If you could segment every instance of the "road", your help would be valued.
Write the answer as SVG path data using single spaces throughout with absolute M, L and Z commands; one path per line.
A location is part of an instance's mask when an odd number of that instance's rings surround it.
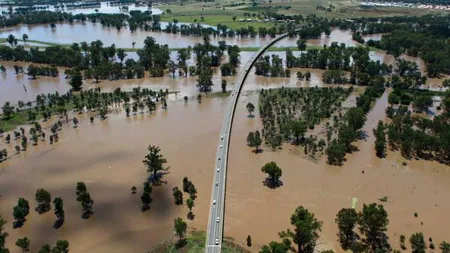
M 257 51 L 249 60 L 242 69 L 231 92 L 231 96 L 230 101 L 226 109 L 224 118 L 219 137 L 219 143 L 217 147 L 215 167 L 214 168 L 214 177 L 211 196 L 210 209 L 206 239 L 205 250 L 206 253 L 216 253 L 221 252 L 223 235 L 225 203 L 226 181 L 227 163 L 231 131 L 234 114 L 240 92 L 250 70 L 258 58 L 260 56 L 271 46 L 283 38 L 287 37 L 287 33 L 275 38 Z

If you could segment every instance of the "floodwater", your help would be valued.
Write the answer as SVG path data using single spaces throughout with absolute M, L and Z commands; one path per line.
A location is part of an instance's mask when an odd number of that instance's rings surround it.
M 114 43 L 117 47 L 131 48 L 134 41 L 137 48 L 143 47 L 144 40 L 148 36 L 154 37 L 157 43 L 162 44 L 168 44 L 170 48 L 177 48 L 193 46 L 197 43 L 203 43 L 203 38 L 200 36 L 183 36 L 179 34 L 165 33 L 167 32 L 137 31 L 132 33 L 127 29 L 123 29 L 119 31 L 114 27 L 109 28 L 103 27 L 100 23 L 84 22 L 74 22 L 73 24 L 65 23 L 59 23 L 55 29 L 51 29 L 49 25 L 35 25 L 31 26 L 23 25 L 0 30 L 0 36 L 5 38 L 10 34 L 20 38 L 24 33 L 28 34 L 30 40 L 34 40 L 65 44 L 70 44 L 76 42 L 100 40 L 106 45 L 110 45 Z M 215 37 L 211 36 L 211 44 L 218 44 L 220 40 L 225 40 L 227 44 L 236 45 L 243 47 L 258 47 L 268 43 L 271 39 L 270 37 L 262 38 L 242 38 L 238 37 L 230 38 Z M 160 22 L 163 29 L 167 24 L 167 22 Z M 89 34 L 89 37 L 80 37 L 79 34 Z M 296 39 L 292 38 L 290 44 L 295 45 Z
M 97 119 L 93 124 L 89 123 L 87 114 L 77 115 L 81 124 L 74 130 L 70 124 L 64 126 L 58 143 L 51 145 L 42 142 L 0 164 L 0 215 L 8 220 L 7 231 L 10 235 L 6 243 L 12 253 L 19 252 L 14 243 L 17 238 L 28 236 L 31 240 L 31 252 L 35 252 L 45 243 L 54 244 L 57 239 L 69 239 L 71 252 L 144 252 L 158 243 L 172 238 L 173 218 L 186 216 L 188 208 L 173 205 L 172 187 L 182 185 L 182 178 L 187 175 L 199 191 L 194 208 L 195 220 L 188 223 L 190 228 L 206 230 L 217 138 L 228 98 L 206 97 L 200 105 L 194 97 L 198 94 L 195 77 L 171 77 L 167 74 L 161 78 L 148 78 L 137 80 L 101 81 L 98 85 L 85 81 L 84 89 L 100 86 L 104 91 L 111 91 L 118 87 L 128 91 L 137 86 L 154 89 L 167 89 L 181 92 L 172 97 L 167 111 L 160 109 L 154 114 L 139 114 L 126 117 L 124 111 L 118 108 L 104 121 Z M 389 151 L 386 159 L 375 157 L 373 129 L 379 120 L 384 120 L 387 103 L 387 93 L 377 101 L 369 114 L 364 129 L 368 135 L 367 139 L 354 143 L 360 151 L 346 155 L 347 161 L 342 167 L 328 166 L 322 158 L 316 163 L 306 160 L 299 151 L 286 143 L 280 152 L 266 148 L 259 154 L 254 154 L 246 145 L 247 132 L 262 128 L 256 106 L 255 118 L 248 118 L 245 106 L 249 101 L 256 105 L 259 97 L 254 90 L 279 87 L 300 87 L 323 86 L 321 79 L 322 70 L 292 69 L 290 78 L 267 78 L 254 75 L 253 69 L 244 86 L 244 91 L 239 101 L 234 122 L 229 159 L 225 224 L 225 235 L 234 237 L 237 243 L 244 244 L 246 236 L 251 234 L 253 243 L 252 251 L 256 253 L 262 245 L 279 238 L 277 233 L 290 227 L 289 219 L 296 207 L 303 204 L 324 223 L 318 248 L 341 252 L 337 239 L 337 227 L 333 219 L 341 208 L 350 207 L 352 198 L 358 198 L 357 209 L 361 210 L 363 203 L 372 203 L 385 196 L 389 199 L 384 205 L 389 214 L 390 221 L 389 230 L 390 241 L 396 248 L 400 233 L 408 237 L 415 232 L 423 232 L 426 238 L 432 237 L 436 245 L 443 240 L 450 240 L 447 235 L 450 187 L 450 172 L 448 166 L 426 161 L 408 161 L 406 166 L 402 165 L 403 159 L 398 152 Z M 13 64 L 28 65 L 23 63 L 3 62 L 7 70 L 6 74 L 0 74 L 0 103 L 35 100 L 36 94 L 54 92 L 66 93 L 69 88 L 61 67 L 58 78 L 40 77 L 36 80 L 29 80 L 26 75 L 14 75 Z M 55 218 L 52 211 L 41 216 L 32 210 L 23 228 L 12 230 L 12 209 L 19 197 L 25 197 L 35 207 L 34 194 L 37 188 L 46 188 L 54 196 L 61 196 L 65 202 L 66 222 L 59 231 L 51 228 Z M 154 188 L 152 209 L 144 213 L 140 211 L 140 193 L 147 174 L 142 162 L 148 144 L 159 145 L 171 169 L 164 178 L 168 183 Z M 78 181 L 85 182 L 94 201 L 94 215 L 88 220 L 81 220 L 81 205 L 76 202 L 75 187 Z M 277 189 L 270 189 L 262 185 L 265 176 L 259 169 L 268 161 L 275 161 L 283 170 L 283 186 Z M 371 59 L 392 63 L 394 59 L 381 51 L 371 52 Z M 311 71 L 312 77 L 310 82 L 296 80 L 295 71 Z M 213 91 L 220 91 L 220 71 L 215 69 Z M 6 145 L 2 139 L 0 149 L 7 148 L 11 156 L 16 142 Z M 242 52 L 241 62 L 245 63 L 254 52 Z M 133 186 L 138 187 L 138 194 L 132 196 L 129 189 Z M 226 77 L 230 88 L 236 77 Z M 277 55 L 285 59 L 285 52 L 268 52 Z M 423 62 L 414 58 L 409 59 L 416 60 L 423 71 Z M 187 104 L 181 98 L 186 95 L 190 98 Z M 296 45 L 287 38 L 281 42 Z M 47 129 L 51 122 L 42 123 Z M 132 52 L 128 57 L 137 57 Z
M 34 101 L 37 94 L 42 94 L 53 93 L 57 91 L 62 94 L 67 92 L 70 88 L 68 81 L 65 77 L 63 68 L 59 68 L 59 76 L 54 78 L 39 76 L 35 80 L 31 79 L 25 74 L 15 75 L 13 65 L 19 65 L 23 66 L 25 73 L 28 63 L 14 62 L 1 62 L 7 70 L 4 74 L 0 73 L 0 105 L 7 101 L 16 104 L 19 100 L 26 101 Z M 165 89 L 172 91 L 179 91 L 176 98 L 181 99 L 185 96 L 191 97 L 197 95 L 198 91 L 196 86 L 198 76 L 179 77 L 177 72 L 175 79 L 167 73 L 164 77 L 159 78 L 127 79 L 115 81 L 103 80 L 97 84 L 93 83 L 93 80 L 84 80 L 84 89 L 100 87 L 105 91 L 112 91 L 118 87 L 124 90 L 131 90 L 135 87 L 149 88 L 154 90 Z M 244 90 L 252 90 L 264 88 L 274 88 L 283 86 L 288 87 L 313 86 L 322 86 L 321 78 L 323 70 L 311 69 L 295 69 L 294 67 L 290 78 L 278 77 L 280 78 L 271 78 L 256 76 L 253 69 L 247 79 Z M 219 69 L 214 69 L 213 82 L 213 92 L 221 91 L 221 81 L 222 77 Z M 309 71 L 312 73 L 310 82 L 304 80 L 300 81 L 296 79 L 296 71 L 299 70 L 303 72 Z M 253 52 L 241 52 L 241 62 L 244 63 L 255 53 Z M 228 88 L 230 89 L 236 77 L 224 77 L 228 82 Z M 268 54 L 276 54 L 285 59 L 285 52 L 270 52 Z M 176 52 L 171 52 L 171 58 L 176 61 Z M 128 53 L 130 58 L 136 58 L 136 53 Z M 194 64 L 193 57 L 187 64 Z M 23 86 L 28 90 L 24 90 Z M 224 62 L 228 60 L 224 59 Z
M 182 217 L 186 220 L 188 208 L 177 206 L 173 203 L 172 188 L 176 186 L 182 187 L 182 180 L 185 175 L 195 184 L 198 194 L 193 211 L 196 216 L 195 221 L 189 222 L 189 226 L 201 229 L 206 228 L 213 171 L 215 151 L 214 147 L 217 140 L 226 99 L 205 99 L 201 105 L 194 99 L 186 104 L 182 101 L 170 103 L 167 112 L 159 109 L 156 114 L 138 114 L 127 117 L 122 109 L 117 115 L 111 114 L 104 122 L 97 118 L 93 124 L 89 123 L 88 115 L 77 115 L 81 124 L 74 130 L 70 124 L 64 126 L 60 134 L 60 141 L 53 146 L 41 141 L 38 146 L 29 146 L 27 151 L 23 152 L 0 165 L 0 215 L 8 220 L 7 231 L 10 235 L 7 244 L 12 253 L 19 252 L 14 243 L 17 238 L 27 236 L 32 240 L 31 252 L 36 252 L 40 246 L 46 243 L 54 244 L 57 239 L 69 239 L 71 252 L 144 252 L 158 243 L 172 238 L 173 218 Z M 33 209 L 35 205 L 34 194 L 37 188 L 44 188 L 51 192 L 52 196 L 62 196 L 67 219 L 62 228 L 56 230 L 52 228 L 55 217 L 52 211 L 40 216 L 32 209 L 24 226 L 19 229 L 12 229 L 12 209 L 20 196 L 28 199 Z M 162 154 L 167 158 L 170 171 L 163 179 L 167 182 L 153 188 L 151 209 L 143 214 L 140 210 L 140 193 L 147 174 L 142 163 L 148 144 L 160 146 Z M 77 181 L 84 181 L 94 201 L 94 215 L 88 220 L 81 219 L 81 206 L 76 200 L 75 189 Z M 14 149 L 15 141 L 7 145 L 1 140 L 0 148 Z M 138 188 L 138 194 L 132 195 L 130 189 L 133 185 Z
M 177 48 L 193 46 L 197 43 L 202 43 L 204 39 L 200 36 L 183 36 L 179 34 L 175 34 L 163 32 L 139 31 L 132 33 L 127 29 L 122 29 L 119 31 L 114 27 L 103 27 L 100 23 L 84 22 L 74 22 L 73 24 L 65 23 L 59 23 L 55 29 L 51 29 L 49 24 L 37 25 L 23 25 L 2 29 L 0 31 L 0 37 L 6 38 L 10 33 L 19 38 L 25 33 L 29 36 L 29 39 L 54 43 L 69 44 L 76 42 L 100 40 L 106 45 L 110 45 L 114 43 L 117 47 L 131 48 L 134 41 L 137 48 L 142 47 L 145 39 L 148 36 L 154 37 L 157 43 L 162 44 L 168 44 L 170 48 Z M 331 45 L 332 42 L 344 43 L 348 46 L 356 46 L 360 44 L 352 40 L 352 35 L 350 30 L 333 29 L 328 37 L 323 32 L 320 39 L 308 40 L 308 44 L 316 46 Z M 235 45 L 242 47 L 259 47 L 267 43 L 272 39 L 268 36 L 262 38 L 258 37 L 254 38 L 245 38 L 237 37 L 231 38 L 215 37 L 211 36 L 211 43 L 215 44 L 224 39 L 228 44 Z M 286 38 L 275 45 L 281 47 L 286 46 L 296 46 L 297 38 Z M 79 34 L 89 34 L 89 37 L 80 37 Z M 161 22 L 162 29 L 169 23 Z M 368 37 L 376 38 L 380 35 L 369 35 Z M 182 24 L 190 25 L 187 22 Z
M 336 252 L 342 252 L 336 236 L 337 226 L 334 221 L 337 212 L 342 208 L 351 208 L 352 198 L 358 198 L 356 209 L 361 210 L 363 204 L 377 202 L 384 205 L 389 215 L 390 222 L 388 234 L 392 245 L 397 249 L 400 233 L 408 237 L 415 232 L 424 232 L 425 238 L 432 237 L 436 245 L 443 240 L 449 240 L 447 231 L 448 227 L 447 217 L 450 205 L 446 198 L 450 193 L 450 171 L 448 167 L 435 162 L 419 161 L 407 161 L 408 166 L 401 166 L 403 160 L 399 153 L 389 152 L 386 160 L 375 157 L 373 129 L 379 120 L 383 120 L 387 104 L 387 93 L 377 101 L 372 111 L 367 115 L 368 119 L 364 128 L 368 135 L 367 140 L 355 142 L 360 151 L 346 156 L 347 161 L 342 167 L 328 166 L 323 159 L 314 163 L 302 158 L 302 154 L 289 145 L 284 145 L 283 151 L 273 151 L 266 147 L 261 154 L 254 154 L 246 145 L 246 137 L 249 131 L 261 130 L 262 126 L 257 111 L 255 119 L 248 118 L 245 106 L 248 102 L 257 103 L 257 95 L 253 94 L 241 97 L 235 118 L 231 140 L 227 185 L 227 195 L 225 225 L 225 235 L 233 237 L 244 246 L 247 235 L 251 235 L 253 244 L 252 251 L 256 253 L 262 245 L 278 239 L 278 232 L 291 228 L 290 217 L 296 207 L 302 205 L 315 213 L 316 217 L 324 222 L 318 247 L 322 250 L 332 249 Z M 276 189 L 269 189 L 263 185 L 265 175 L 259 169 L 269 161 L 275 161 L 283 170 L 282 181 L 284 185 Z M 389 197 L 386 204 L 377 200 L 385 196 Z M 414 218 L 414 212 L 418 213 L 418 218 Z
M 6 73 L 0 73 L 0 104 L 9 101 L 14 104 L 21 100 L 26 102 L 35 100 L 37 94 L 44 94 L 56 92 L 62 93 L 66 93 L 70 88 L 64 74 L 64 68 L 59 68 L 59 77 L 54 78 L 38 76 L 35 80 L 29 79 L 26 74 L 15 75 L 13 65 L 21 65 L 25 70 L 29 63 L 13 62 L 6 62 L 4 61 L 0 63 L 7 69 Z M 140 86 L 144 88 L 157 89 L 168 89 L 172 91 L 179 91 L 176 97 L 181 99 L 184 96 L 195 96 L 198 91 L 196 86 L 197 82 L 197 76 L 180 77 L 177 72 L 174 79 L 167 72 L 164 77 L 158 78 L 132 79 L 127 79 L 115 81 L 103 80 L 97 84 L 93 83 L 93 80 L 84 80 L 84 89 L 99 87 L 106 91 L 112 91 L 118 87 L 124 90 L 130 90 L 135 87 Z M 302 69 L 292 68 L 290 78 L 268 78 L 254 75 L 254 68 L 247 78 L 244 90 L 258 90 L 262 88 L 289 87 L 300 87 L 323 86 L 322 79 L 323 70 L 315 69 Z M 371 51 L 369 54 L 372 60 L 379 60 L 388 64 L 394 64 L 395 60 L 393 56 L 387 54 L 383 51 Z M 213 78 L 213 91 L 221 91 L 221 81 L 222 77 L 219 69 L 215 68 Z M 297 70 L 303 72 L 310 71 L 312 75 L 309 82 L 302 80 L 300 81 L 296 79 L 296 74 Z M 425 63 L 419 58 L 405 56 L 401 57 L 417 63 L 423 74 L 425 74 Z M 433 88 L 439 87 L 445 78 L 428 78 L 427 85 Z M 241 63 L 240 68 L 255 53 L 253 52 L 241 52 Z M 267 55 L 275 54 L 282 58 L 285 64 L 285 52 L 266 52 Z M 224 77 L 228 82 L 228 87 L 231 87 L 236 77 Z M 136 52 L 127 52 L 128 58 L 138 59 Z M 188 65 L 195 65 L 195 60 L 194 56 L 188 61 Z M 176 52 L 171 52 L 171 59 L 176 61 Z M 227 62 L 226 54 L 222 62 Z M 298 56 L 299 52 L 295 51 L 294 55 Z M 287 43 L 288 39 L 282 40 L 282 42 Z M 23 86 L 28 90 L 25 92 Z
M 75 8 L 55 9 L 53 5 L 35 5 L 38 7 L 46 6 L 48 11 L 62 11 L 74 14 L 74 15 L 84 13 L 84 14 L 101 13 L 126 13 L 121 10 L 119 5 L 109 5 L 109 2 L 100 2 L 101 6 L 99 7 L 93 7 Z M 149 8 L 144 5 L 136 5 L 134 4 L 130 5 L 122 4 L 123 6 L 127 5 L 129 11 L 135 10 L 146 11 L 151 11 L 155 15 L 162 14 L 161 10 L 157 8 Z M 0 12 L 5 11 L 3 12 L 8 12 L 8 7 L 4 6 L 0 6 Z M 13 7 L 14 11 L 17 7 Z M 78 2 L 74 2 L 75 5 Z

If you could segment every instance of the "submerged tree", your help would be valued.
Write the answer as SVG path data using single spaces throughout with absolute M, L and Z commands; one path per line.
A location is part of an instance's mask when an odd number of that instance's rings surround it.
M 65 218 L 64 204 L 62 199 L 60 197 L 56 197 L 53 201 L 54 207 L 54 213 L 57 218 L 56 222 L 55 220 L 54 228 L 58 228 L 61 227 L 64 222 Z
M 183 203 L 183 194 L 179 188 L 178 187 L 174 187 L 173 190 L 173 195 L 175 202 L 176 205 L 182 205 Z
M 248 102 L 250 103 L 247 103 L 246 108 L 249 113 L 248 117 L 253 117 L 253 116 L 252 114 L 255 109 L 255 107 L 252 103 Z
M 22 238 L 17 239 L 16 243 L 15 243 L 20 249 L 21 247 L 21 249 L 23 253 L 28 252 L 29 252 L 30 247 L 30 243 L 31 243 L 29 239 L 26 237 Z
M 322 222 L 317 220 L 314 214 L 309 212 L 307 209 L 302 206 L 299 206 L 291 217 L 291 224 L 295 227 L 293 231 L 289 230 L 281 232 L 280 234 L 280 238 L 291 241 L 298 247 L 294 252 L 303 253 L 313 253 L 315 249 L 317 239 L 319 238 L 319 233 L 322 227 Z
M 426 244 L 422 233 L 416 233 L 412 235 L 411 234 L 410 240 L 412 253 L 425 253 L 426 251 Z
M 282 170 L 281 169 L 276 163 L 272 161 L 273 162 L 266 163 L 261 169 L 262 172 L 268 174 L 268 178 L 266 181 L 266 183 L 269 187 L 274 188 L 280 186 L 280 180 L 279 180 L 282 174 Z
M 149 145 L 148 149 L 149 153 L 146 155 L 144 161 L 143 159 L 144 166 L 145 164 L 147 168 L 147 172 L 151 173 L 152 175 L 152 179 L 155 183 L 158 182 L 161 177 L 161 173 L 166 171 L 170 168 L 168 167 L 164 167 L 164 164 L 168 162 L 167 161 L 162 154 L 160 154 L 161 149 L 157 146 Z
M 19 198 L 18 203 L 13 209 L 13 214 L 15 221 L 13 225 L 13 227 L 21 227 L 26 219 L 26 217 L 29 213 L 29 202 L 23 198 Z
M 260 145 L 261 147 L 262 141 L 261 136 L 259 131 L 257 130 L 254 132 L 249 132 L 248 136 L 247 137 L 247 144 L 250 148 L 251 147 L 255 148 L 254 152 L 257 153 L 258 153 Z
M 177 247 L 181 247 L 184 246 L 186 238 L 185 240 L 185 238 L 187 230 L 187 224 L 183 219 L 179 217 L 174 220 L 174 230 L 175 234 L 179 239 L 177 243 Z
M 144 212 L 149 209 L 150 209 L 150 204 L 152 201 L 152 199 L 150 195 L 152 191 L 152 188 L 149 182 L 145 182 L 143 188 L 143 192 L 141 196 L 141 200 L 142 204 L 141 211 Z
M 86 185 L 82 182 L 78 182 L 77 184 L 76 193 L 77 197 L 77 201 L 81 203 L 83 212 L 81 217 L 84 219 L 88 219 L 93 213 L 93 206 L 94 202 L 91 197 L 87 189 Z
M 188 206 L 189 210 L 188 216 L 187 214 L 188 219 L 192 220 L 194 217 L 193 212 L 192 214 L 192 209 L 194 206 L 194 200 L 192 198 L 188 198 L 186 201 L 186 205 Z
M 51 208 L 51 194 L 47 191 L 44 189 L 39 189 L 36 191 L 35 198 L 35 199 L 38 204 L 37 208 L 36 206 L 36 211 L 41 214 L 46 212 L 50 210 Z
M 342 249 L 346 250 L 350 248 L 355 240 L 356 239 L 356 235 L 354 231 L 354 229 L 357 224 L 358 219 L 358 215 L 354 208 L 344 208 L 339 211 L 335 220 L 338 226 L 339 231 L 338 236 L 339 234 L 339 239 Z
M 4 231 L 5 229 L 6 220 L 2 219 L 4 218 L 0 216 L 0 253 L 9 253 L 9 251 L 5 244 L 6 244 L 6 239 L 9 235 L 8 233 Z
M 75 92 L 76 91 L 80 91 L 82 88 L 83 82 L 83 78 L 80 72 L 76 72 L 71 74 L 71 78 L 69 84 Z

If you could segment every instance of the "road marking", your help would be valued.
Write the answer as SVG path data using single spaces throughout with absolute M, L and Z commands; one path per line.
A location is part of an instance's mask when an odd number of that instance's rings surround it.
M 220 248 L 221 248 L 221 245 L 206 245 L 206 247 Z

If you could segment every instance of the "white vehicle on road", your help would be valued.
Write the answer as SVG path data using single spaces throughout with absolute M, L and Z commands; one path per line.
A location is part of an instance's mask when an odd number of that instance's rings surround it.
M 213 205 L 217 204 L 216 203 L 216 200 L 213 200 Z
M 216 222 L 219 223 L 220 222 L 220 218 L 218 217 L 217 216 Z
M 218 245 L 219 243 L 219 239 L 217 237 L 215 240 L 215 244 Z
M 218 182 L 216 180 L 215 185 L 218 186 Z
M 221 171 L 220 170 L 220 168 L 217 168 L 217 172 Z

